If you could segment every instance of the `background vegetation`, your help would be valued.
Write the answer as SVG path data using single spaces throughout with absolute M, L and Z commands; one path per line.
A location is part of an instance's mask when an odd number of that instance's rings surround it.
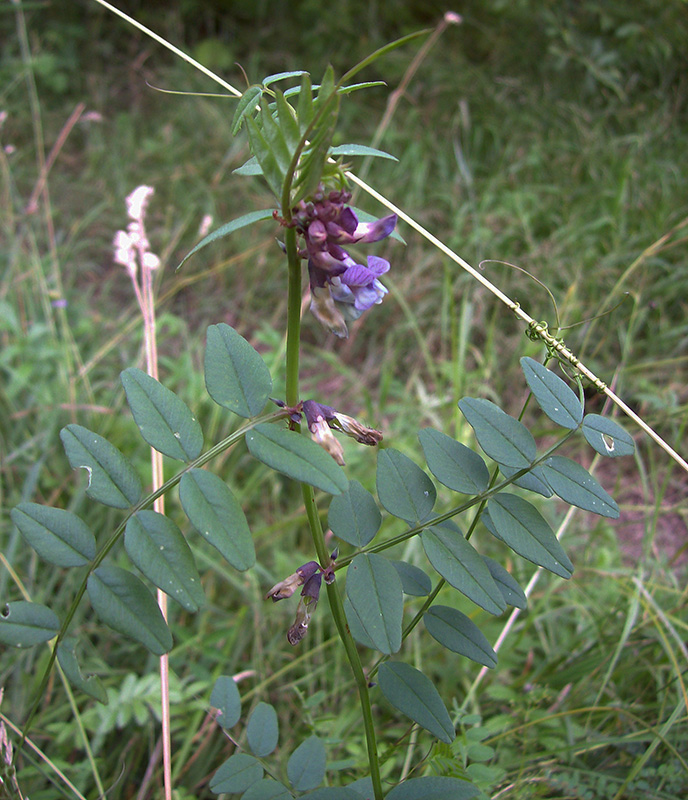
M 158 288 L 161 378 L 193 407 L 211 442 L 229 433 L 227 415 L 211 403 L 203 386 L 202 357 L 206 324 L 226 321 L 274 361 L 277 393 L 285 306 L 285 269 L 269 224 L 207 249 L 176 275 L 173 268 L 198 239 L 202 217 L 211 214 L 215 225 L 270 202 L 256 181 L 230 174 L 246 159 L 245 142 L 229 135 L 232 99 L 163 94 L 150 87 L 215 93 L 216 85 L 104 10 L 85 2 L 4 5 L 2 12 L 0 199 L 0 507 L 0 599 L 32 598 L 60 609 L 73 595 L 60 572 L 41 564 L 10 523 L 9 510 L 23 499 L 70 508 L 106 537 L 117 514 L 84 502 L 84 479 L 68 470 L 57 431 L 75 421 L 110 437 L 146 475 L 149 460 L 126 410 L 118 372 L 140 362 L 142 330 L 129 279 L 112 261 L 111 237 L 126 222 L 123 199 L 139 183 L 156 187 L 148 218 L 149 237 L 164 263 Z M 400 160 L 372 164 L 367 179 L 472 263 L 494 258 L 522 269 L 486 261 L 484 271 L 536 317 L 557 325 L 551 301 L 538 280 L 553 293 L 568 345 L 679 450 L 688 420 L 688 202 L 684 159 L 688 143 L 688 10 L 681 0 L 545 2 L 463 2 L 463 25 L 448 28 L 414 74 L 380 143 Z M 501 650 L 499 667 L 472 693 L 477 666 L 410 638 L 416 663 L 432 673 L 466 731 L 453 747 L 434 746 L 380 706 L 391 773 L 463 774 L 466 765 L 492 798 L 681 798 L 688 790 L 686 648 L 687 478 L 640 435 L 636 460 L 607 463 L 596 475 L 619 502 L 623 516 L 615 525 L 579 511 L 565 520 L 565 543 L 577 568 L 570 582 L 543 575 Z M 259 567 L 245 576 L 224 568 L 197 539 L 193 543 L 209 603 L 198 615 L 179 614 L 172 622 L 174 769 L 180 797 L 210 797 L 206 780 L 230 747 L 211 718 L 207 698 L 217 675 L 254 670 L 240 687 L 249 704 L 265 698 L 280 709 L 285 752 L 312 730 L 326 739 L 341 771 L 356 777 L 364 757 L 349 672 L 323 614 L 318 613 L 306 642 L 294 651 L 283 642 L 291 610 L 262 604 L 265 587 L 295 569 L 294 552 L 308 552 L 299 493 L 252 462 L 240 449 L 215 468 L 242 495 L 257 543 Z M 402 228 L 407 247 L 392 242 L 377 250 L 391 260 L 390 297 L 340 344 L 306 321 L 305 396 L 352 398 L 348 411 L 383 429 L 387 442 L 414 452 L 416 430 L 427 423 L 467 438 L 455 401 L 464 395 L 486 396 L 517 412 L 526 392 L 517 357 L 543 355 L 502 307 L 421 240 Z M 340 73 L 383 42 L 438 21 L 446 9 L 441 3 L 347 0 L 328 7 L 310 0 L 127 2 L 125 10 L 239 86 L 273 72 L 303 67 L 318 76 L 330 61 Z M 93 770 L 80 747 L 77 724 L 85 726 L 109 798 L 154 797 L 159 783 L 156 662 L 139 647 L 93 626 L 88 661 L 108 687 L 109 707 L 78 697 L 77 719 L 59 682 L 51 686 L 31 736 L 52 763 L 27 750 L 19 780 L 31 799 L 56 797 L 58 768 L 87 796 L 93 796 Z M 341 141 L 369 142 L 418 48 L 397 50 L 368 72 L 389 84 L 344 103 Z M 47 651 L 0 653 L 4 715 L 21 727 Z M 375 474 L 371 453 L 346 446 L 350 472 L 370 488 Z M 493 642 L 504 623 L 481 613 L 475 619 Z M 525 561 L 507 565 L 523 586 L 533 571 Z M 75 622 L 89 631 L 96 621 L 85 603 Z

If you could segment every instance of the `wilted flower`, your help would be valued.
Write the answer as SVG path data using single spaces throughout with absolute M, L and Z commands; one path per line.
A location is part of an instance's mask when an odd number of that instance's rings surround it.
M 318 574 L 320 568 L 316 561 L 310 561 L 298 568 L 296 572 L 274 585 L 265 596 L 265 599 L 271 598 L 275 602 L 292 596 L 298 587 L 303 585 L 316 574 Z
M 341 245 L 379 241 L 391 234 L 396 224 L 396 214 L 371 222 L 361 223 L 352 209 L 346 205 L 352 197 L 347 191 L 333 191 L 326 194 L 322 188 L 309 203 L 302 202 L 296 210 L 294 217 L 297 227 L 304 237 L 305 249 L 302 253 L 308 262 L 311 296 L 311 311 L 321 324 L 339 337 L 349 336 L 345 320 L 353 321 L 373 305 L 381 303 L 387 290 L 379 280 L 380 276 L 389 270 L 390 266 L 385 259 L 369 256 L 366 266 L 357 263 Z
M 360 443 L 368 445 L 376 445 L 384 438 L 380 431 L 363 425 L 355 419 L 332 408 L 312 400 L 307 400 L 302 403 L 303 413 L 313 439 L 325 449 L 340 465 L 344 465 L 343 450 L 340 444 L 331 432 L 333 429 L 341 431 L 350 436 Z

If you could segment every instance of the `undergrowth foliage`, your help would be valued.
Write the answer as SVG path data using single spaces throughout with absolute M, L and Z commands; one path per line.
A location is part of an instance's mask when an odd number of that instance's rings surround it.
M 331 68 L 315 86 L 306 72 L 274 74 L 246 91 L 238 103 L 231 130 L 246 130 L 253 157 L 237 172 L 264 178 L 274 195 L 275 205 L 245 214 L 206 236 L 188 256 L 245 226 L 270 221 L 278 231 L 288 295 L 285 396 L 275 398 L 272 375 L 261 355 L 231 326 L 221 323 L 208 327 L 204 362 L 205 384 L 212 401 L 235 416 L 238 424 L 228 437 L 205 450 L 202 427 L 183 400 L 148 374 L 132 366 L 120 374 L 128 404 L 143 441 L 182 467 L 152 494 L 127 457 L 100 433 L 72 423 L 60 432 L 70 467 L 88 472 L 88 498 L 122 512 L 119 522 L 99 549 L 93 531 L 73 512 L 25 501 L 11 511 L 14 524 L 40 557 L 61 570 L 80 570 L 73 602 L 62 619 L 47 605 L 24 601 L 10 603 L 0 617 L 0 642 L 20 648 L 55 641 L 24 735 L 28 733 L 56 659 L 73 687 L 106 704 L 108 696 L 97 676 L 83 674 L 77 648 L 85 634 L 70 625 L 85 595 L 102 623 L 160 656 L 174 648 L 173 635 L 148 586 L 158 587 L 187 612 L 196 612 L 204 603 L 203 586 L 186 536 L 170 517 L 150 509 L 156 499 L 178 486 L 179 502 L 191 526 L 237 571 L 252 570 L 257 560 L 245 512 L 228 483 L 212 472 L 213 458 L 241 445 L 261 464 L 301 484 L 312 542 L 312 553 L 293 557 L 293 570 L 268 590 L 265 599 L 295 603 L 293 623 L 285 632 L 285 646 L 303 647 L 310 623 L 324 591 L 358 692 L 368 763 L 367 775 L 347 785 L 325 785 L 329 754 L 325 741 L 314 732 L 288 754 L 279 750 L 278 712 L 263 701 L 243 720 L 239 690 L 231 675 L 218 678 L 209 700 L 224 731 L 243 724 L 244 744 L 215 771 L 209 788 L 251 800 L 308 796 L 317 800 L 468 798 L 481 795 L 499 775 L 470 770 L 470 761 L 489 758 L 476 719 L 449 711 L 430 677 L 409 662 L 404 642 L 418 625 L 450 652 L 489 668 L 497 666 L 497 653 L 471 616 L 436 599 L 449 586 L 489 614 L 499 616 L 509 607 L 526 608 L 525 593 L 506 568 L 474 547 L 473 540 L 492 535 L 519 556 L 566 580 L 575 568 L 531 495 L 559 500 L 613 520 L 620 514 L 616 502 L 582 465 L 559 453 L 572 437 L 583 437 L 596 453 L 613 458 L 633 453 L 633 440 L 616 422 L 586 411 L 581 381 L 566 381 L 532 358 L 521 358 L 523 378 L 548 425 L 547 445 L 540 446 L 526 425 L 484 398 L 455 398 L 478 443 L 474 450 L 434 427 L 418 430 L 424 465 L 383 441 L 381 433 L 347 414 L 335 397 L 303 398 L 298 390 L 303 260 L 307 261 L 311 310 L 322 327 L 344 339 L 353 320 L 375 325 L 375 305 L 384 301 L 389 261 L 369 255 L 366 266 L 348 251 L 393 234 L 395 215 L 377 220 L 350 206 L 344 158 L 391 155 L 357 144 L 332 146 L 341 99 L 372 84 L 349 82 L 361 69 L 407 39 L 377 51 L 337 81 Z M 371 704 L 383 701 L 439 742 L 436 764 L 451 755 L 446 774 L 391 778 L 392 789 L 380 779 L 385 731 L 377 729 Z M 376 497 L 346 471 L 339 434 L 349 435 L 377 456 Z M 418 539 L 427 558 L 427 571 L 401 558 L 399 544 Z M 112 549 L 122 540 L 132 568 L 110 564 Z M 338 545 L 327 545 L 321 519 L 327 506 L 327 522 Z M 436 481 L 452 493 L 439 505 Z M 425 598 L 413 614 L 404 598 Z M 299 84 L 281 92 L 280 83 L 297 80 Z

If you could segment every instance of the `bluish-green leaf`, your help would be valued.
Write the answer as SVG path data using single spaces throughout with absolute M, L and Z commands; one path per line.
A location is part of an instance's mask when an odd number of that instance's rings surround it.
M 263 87 L 258 85 L 254 85 L 249 87 L 239 99 L 237 105 L 231 126 L 231 132 L 234 137 L 237 134 L 246 116 L 254 113 L 256 107 L 259 102 L 263 92 Z
M 287 772 L 288 778 L 293 788 L 298 791 L 305 791 L 317 788 L 325 778 L 326 756 L 324 744 L 318 737 L 313 735 L 302 742 L 291 755 L 287 764 Z
M 217 721 L 223 729 L 227 729 L 232 727 L 239 721 L 241 713 L 241 700 L 238 689 L 234 680 L 231 676 L 219 676 L 216 681 L 213 688 L 210 699 L 210 705 L 219 710 Z
M 264 78 L 262 82 L 263 87 L 267 87 L 273 83 L 294 77 L 300 77 L 307 73 L 303 70 L 296 70 L 292 71 L 288 71 L 272 74 Z
M 386 662 L 379 667 L 378 681 L 381 692 L 394 707 L 427 730 L 437 738 L 450 744 L 455 738 L 455 730 L 445 706 L 437 690 L 430 680 L 423 673 L 411 666 L 402 662 Z
M 86 494 L 93 499 L 106 505 L 118 508 L 128 508 L 138 502 L 142 494 L 141 482 L 133 466 L 114 445 L 102 437 L 79 425 L 71 424 L 61 430 L 60 436 L 69 461 L 73 469 L 86 468 L 89 478 L 89 483 Z
M 242 796 L 240 800 L 292 800 L 293 796 L 291 792 L 282 784 L 270 778 L 265 778 L 253 784 Z
M 416 778 L 412 778 L 393 788 L 386 796 L 387 800 L 469 800 L 480 793 L 479 788 L 467 781 L 451 777 L 431 776 Z
M 429 468 L 433 475 L 443 484 L 454 491 L 469 494 L 477 494 L 483 491 L 488 487 L 489 479 L 489 472 L 482 458 L 469 448 L 437 430 L 427 428 L 419 431 L 418 436 Z
M 283 132 L 269 109 L 264 98 L 261 102 L 261 111 L 260 118 L 262 126 L 262 131 L 279 168 L 281 174 L 285 175 L 290 165 L 292 157 Z
M 180 500 L 183 508 L 190 521 L 202 536 L 221 553 L 230 564 L 237 569 L 243 571 L 253 566 L 255 562 L 255 549 L 249 528 L 242 508 L 226 484 L 216 474 L 200 469 L 193 469 L 182 476 L 179 489 Z
M 275 103 L 279 125 L 292 157 L 301 140 L 301 136 L 298 121 L 294 109 L 287 101 L 281 91 L 275 89 Z
M 348 489 L 348 481 L 343 470 L 326 451 L 310 439 L 296 432 L 290 431 L 273 424 L 263 423 L 247 432 L 245 438 L 248 449 L 255 458 L 270 467 L 298 481 L 306 483 L 336 496 Z
M 533 468 L 514 481 L 515 485 L 532 492 L 539 494 L 544 497 L 551 497 L 553 492 L 546 481 L 544 472 L 540 466 Z M 505 478 L 509 479 L 520 470 L 510 467 L 500 465 L 500 470 Z
M 489 519 L 498 536 L 514 551 L 525 558 L 564 578 L 570 578 L 573 571 L 573 565 L 547 522 L 533 505 L 515 495 L 500 492 L 488 501 Z
M 138 641 L 156 655 L 161 655 L 169 651 L 173 645 L 172 635 L 153 596 L 142 582 L 126 570 L 112 566 L 101 566 L 89 576 L 87 584 L 88 594 L 92 605 L 101 620 L 112 629 Z
M 373 554 L 358 554 L 348 567 L 346 582 L 347 595 L 357 617 L 376 648 L 386 654 L 397 652 L 401 645 L 403 605 L 403 596 L 401 580 L 392 564 L 384 556 Z
M 368 146 L 353 143 L 336 146 L 330 149 L 330 155 L 334 157 L 341 156 L 365 156 L 380 157 L 396 161 L 399 159 L 384 151 Z
M 253 156 L 233 171 L 233 174 L 244 176 L 255 176 L 262 175 L 262 169 L 256 158 Z
M 42 604 L 24 601 L 15 601 L 0 608 L 0 643 L 20 648 L 33 646 L 47 641 L 56 636 L 60 628 L 60 620 L 52 610 Z
M 203 435 L 200 425 L 184 402 L 174 393 L 145 372 L 135 368 L 128 368 L 122 372 L 120 376 L 133 417 L 144 440 L 156 450 L 170 457 L 187 462 L 197 458 L 203 448 Z
M 587 442 L 601 455 L 609 457 L 619 457 L 633 454 L 635 448 L 633 439 L 627 431 L 614 421 L 596 414 L 588 414 L 583 418 L 582 430 Z
M 434 605 L 423 615 L 423 620 L 428 631 L 435 639 L 450 650 L 465 656 L 474 661 L 493 669 L 497 662 L 496 654 L 483 634 L 468 616 L 454 608 L 441 605 Z
M 223 763 L 215 773 L 210 781 L 209 786 L 212 791 L 217 794 L 224 793 L 240 793 L 245 791 L 263 778 L 263 767 L 254 757 L 247 754 L 238 753 L 233 755 Z
M 80 518 L 68 511 L 28 502 L 23 502 L 11 511 L 11 519 L 25 539 L 43 559 L 58 566 L 67 567 L 83 566 L 95 557 L 96 551 L 95 539 L 89 528 Z
M 430 579 L 425 572 L 416 566 L 403 561 L 389 560 L 397 571 L 402 583 L 402 587 L 404 594 L 415 596 L 427 596 L 432 589 L 432 584 Z
M 132 561 L 149 580 L 184 608 L 193 613 L 206 601 L 192 553 L 182 533 L 173 521 L 167 517 L 152 510 L 142 510 L 128 520 L 125 531 L 124 542 L 125 548 Z
M 189 258 L 208 245 L 235 232 L 256 222 L 264 220 L 269 218 L 273 218 L 274 209 L 265 209 L 250 212 L 223 225 L 203 238 L 182 260 L 175 271 L 178 271 Z
M 357 792 L 347 787 L 324 787 L 301 796 L 305 799 L 312 800 L 361 800 L 361 795 Z
M 540 363 L 529 357 L 523 357 L 520 361 L 527 383 L 541 408 L 550 419 L 562 427 L 573 430 L 579 426 L 583 418 L 583 409 L 579 398 L 564 381 Z
M 436 498 L 436 491 L 431 479 L 412 460 L 397 450 L 391 448 L 379 451 L 377 463 L 377 492 L 381 503 L 388 512 L 412 524 L 421 522 L 427 518 L 432 511 Z
M 498 463 L 519 469 L 529 466 L 536 457 L 536 444 L 528 429 L 519 421 L 507 414 L 492 402 L 481 398 L 463 398 L 458 405 L 469 423 L 473 427 L 477 441 L 485 453 Z
M 75 651 L 77 640 L 73 637 L 67 637 L 60 642 L 57 648 L 57 659 L 65 675 L 72 686 L 92 697 L 105 706 L 109 703 L 107 694 L 98 676 L 94 674 L 86 676 L 81 671 Z
M 301 133 L 304 134 L 307 130 L 314 117 L 313 96 L 312 90 L 313 88 L 309 73 L 303 73 L 300 87 L 289 90 L 285 93 L 285 98 L 291 94 L 298 94 L 297 111 L 297 117 Z
M 499 615 L 505 610 L 506 604 L 487 567 L 477 552 L 459 531 L 454 531 L 444 526 L 434 526 L 423 531 L 421 535 L 422 543 L 429 560 L 438 573 L 453 586 L 482 608 L 494 615 Z
M 527 599 L 523 591 L 517 582 L 513 577 L 501 564 L 486 556 L 482 556 L 483 560 L 488 568 L 497 586 L 500 590 L 504 599 L 507 604 L 523 610 L 527 608 Z
M 333 498 L 328 511 L 328 523 L 335 536 L 356 547 L 364 547 L 373 539 L 380 527 L 382 518 L 374 498 L 358 481 L 350 480 L 348 490 Z
M 561 456 L 553 456 L 544 463 L 543 468 L 548 483 L 559 497 L 571 504 L 599 515 L 616 519 L 619 515 L 619 508 L 615 501 L 602 487 L 598 482 L 583 466 L 572 460 Z
M 363 646 L 372 649 L 376 649 L 376 645 L 365 630 L 363 623 L 357 612 L 352 605 L 348 596 L 345 596 L 343 603 L 344 611 L 351 634 L 356 641 Z
M 253 118 L 246 116 L 246 125 L 250 149 L 257 159 L 260 165 L 265 179 L 276 198 L 280 196 L 285 175 L 278 162 L 277 158 L 273 152 L 264 132 Z
M 255 707 L 250 716 L 247 725 L 247 737 L 249 746 L 254 755 L 260 758 L 265 757 L 274 751 L 277 746 L 279 734 L 278 722 L 276 710 L 272 705 L 262 702 Z
M 262 411 L 268 399 L 272 386 L 272 380 L 268 369 L 260 355 L 244 338 L 228 325 L 221 323 L 208 327 L 204 366 L 206 387 L 212 399 L 220 405 L 245 418 L 254 417 Z

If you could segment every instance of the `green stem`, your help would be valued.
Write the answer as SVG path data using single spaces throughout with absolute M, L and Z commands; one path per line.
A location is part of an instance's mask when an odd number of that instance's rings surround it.
M 299 365 L 300 343 L 301 303 L 301 262 L 297 252 L 296 241 L 296 232 L 294 228 L 285 228 L 285 242 L 287 254 L 289 274 L 288 281 L 288 321 L 286 351 L 286 402 L 288 406 L 293 407 L 299 402 Z

